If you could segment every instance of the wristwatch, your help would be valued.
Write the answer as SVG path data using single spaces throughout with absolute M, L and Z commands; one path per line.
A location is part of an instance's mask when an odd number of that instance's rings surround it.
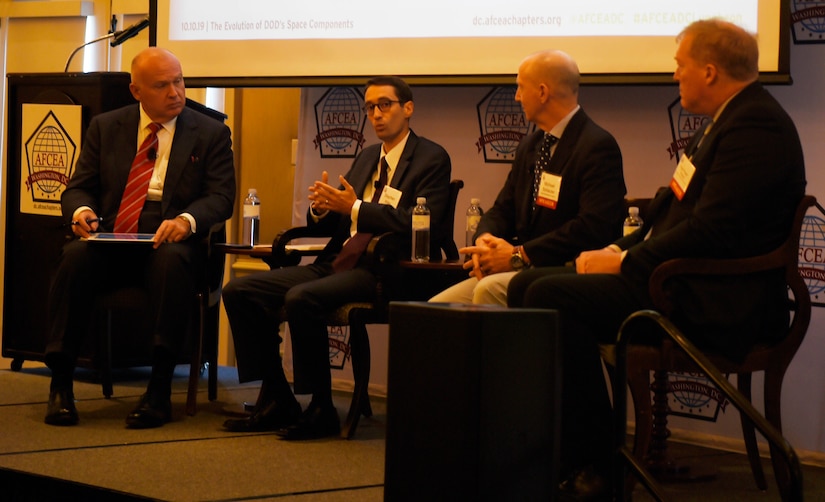
M 517 271 L 525 267 L 526 265 L 524 258 L 522 254 L 522 246 L 517 246 L 513 248 L 513 252 L 510 259 L 510 264 L 513 269 Z

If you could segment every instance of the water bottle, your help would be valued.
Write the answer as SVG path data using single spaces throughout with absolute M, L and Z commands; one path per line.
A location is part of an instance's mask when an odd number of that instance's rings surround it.
M 416 204 L 414 208 L 412 218 L 412 259 L 416 262 L 428 262 L 430 258 L 429 254 L 430 250 L 430 211 L 426 206 L 426 197 L 417 197 Z
M 639 215 L 639 208 L 634 206 L 628 208 L 628 215 L 623 224 L 623 235 L 626 236 L 632 233 L 642 226 L 643 222 Z
M 260 218 L 260 202 L 255 188 L 250 188 L 243 202 L 243 244 L 253 246 L 259 244 Z
M 469 247 L 474 245 L 474 237 L 477 231 L 477 228 L 483 212 L 480 206 L 480 199 L 476 198 L 471 198 L 470 205 L 466 212 L 466 231 L 465 246 Z

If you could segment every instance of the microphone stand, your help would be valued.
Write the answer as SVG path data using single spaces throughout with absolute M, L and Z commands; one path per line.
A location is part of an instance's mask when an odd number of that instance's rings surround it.
M 68 58 L 64 69 L 64 73 L 68 71 L 69 66 L 75 54 L 81 49 L 88 45 L 104 40 L 114 37 L 117 34 L 113 32 L 108 34 L 107 34 L 90 41 L 78 47 L 72 52 Z

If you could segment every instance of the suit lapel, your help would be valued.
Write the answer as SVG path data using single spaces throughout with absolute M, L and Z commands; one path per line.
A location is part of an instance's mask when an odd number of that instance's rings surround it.
M 415 148 L 418 141 L 414 132 L 410 131 L 410 133 L 395 170 L 390 185 L 395 188 L 399 188 L 412 159 Z
M 374 172 L 377 169 L 381 154 L 381 147 L 380 146 L 374 150 L 374 154 L 370 154 L 366 161 L 369 169 L 364 169 L 359 172 L 354 172 L 353 174 L 354 178 L 348 181 L 356 191 L 356 195 L 363 200 L 363 196 L 365 192 L 367 185 L 371 179 Z
M 550 160 L 549 167 L 549 172 L 561 174 L 566 164 L 572 157 L 574 147 L 577 143 L 587 117 L 581 108 L 573 116 L 566 126 L 562 135 Z
M 173 138 L 164 181 L 164 186 L 162 202 L 162 212 L 169 206 L 171 195 L 177 192 L 176 188 L 190 159 L 188 157 L 192 154 L 197 136 L 197 124 L 189 118 L 193 112 L 185 108 L 178 117 L 175 127 L 175 134 Z
M 114 159 L 112 167 L 116 181 L 115 186 L 121 187 L 121 195 L 125 188 L 131 168 L 132 163 L 137 152 L 137 138 L 139 123 L 139 112 L 137 107 L 133 107 L 128 114 L 124 114 L 117 122 L 115 126 L 121 130 L 113 134 L 115 141 L 115 148 L 111 151 L 118 152 Z M 116 201 L 118 206 L 120 202 L 120 196 L 119 194 Z
M 571 159 L 573 155 L 573 151 L 586 121 L 587 117 L 581 107 L 571 118 L 564 130 L 561 139 L 560 137 L 550 160 L 547 171 L 558 175 L 562 175 L 564 167 Z M 538 206 L 534 211 L 532 208 L 532 194 L 528 199 L 528 203 L 524 209 L 530 217 L 530 221 L 534 224 L 542 208 Z M 534 161 L 530 166 L 531 170 L 538 157 L 538 151 L 543 138 L 539 138 L 534 147 Z

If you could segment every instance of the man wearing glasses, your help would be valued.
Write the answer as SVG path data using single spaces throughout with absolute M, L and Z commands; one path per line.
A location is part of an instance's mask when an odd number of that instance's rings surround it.
M 376 277 L 361 259 L 359 243 L 365 235 L 394 232 L 410 237 L 412 212 L 417 196 L 426 197 L 432 220 L 431 256 L 439 256 L 441 240 L 449 237 L 444 230 L 447 214 L 451 168 L 449 155 L 441 146 L 415 134 L 408 125 L 414 109 L 411 89 L 401 78 L 391 77 L 375 77 L 366 83 L 364 109 L 381 143 L 367 147 L 356 157 L 347 175 L 339 176 L 337 188 L 329 183 L 327 171 L 309 189 L 308 225 L 327 230 L 332 237 L 314 263 L 265 271 L 233 280 L 223 289 L 223 297 L 234 339 L 240 382 L 262 380 L 255 411 L 248 418 L 227 420 L 223 427 L 234 432 L 277 431 L 282 439 L 299 440 L 339 434 L 339 418 L 332 401 L 327 328 L 323 320 L 325 314 L 348 302 L 372 302 L 376 293 Z M 281 339 L 278 333 L 280 310 L 286 308 L 292 340 L 296 377 L 296 394 L 312 394 L 311 402 L 303 413 L 284 375 L 279 350 Z

